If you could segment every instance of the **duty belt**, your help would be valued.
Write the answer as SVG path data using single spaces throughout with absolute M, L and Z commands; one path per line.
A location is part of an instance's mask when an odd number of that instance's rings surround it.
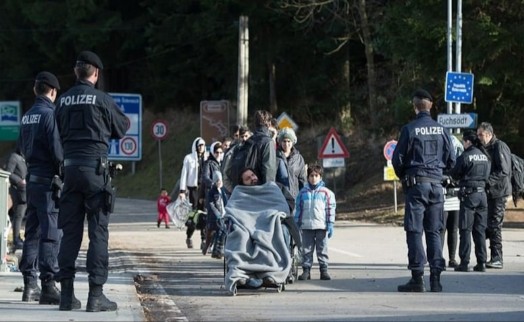
M 32 183 L 45 184 L 50 185 L 52 181 L 52 178 L 40 177 L 41 176 L 31 175 L 29 177 L 29 182 Z
M 461 187 L 461 190 L 469 194 L 471 193 L 478 192 L 485 192 L 485 188 L 483 187 Z
M 416 176 L 416 180 L 415 178 L 417 184 L 420 183 L 441 183 L 441 180 L 440 180 L 433 178 L 426 177 Z
M 99 160 L 73 159 L 65 159 L 64 161 L 64 165 L 65 167 L 72 166 L 81 166 L 97 168 L 99 163 Z

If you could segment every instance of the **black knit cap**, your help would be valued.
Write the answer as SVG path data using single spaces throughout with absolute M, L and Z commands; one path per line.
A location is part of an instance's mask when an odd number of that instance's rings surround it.
M 473 130 L 465 130 L 463 134 L 463 141 L 467 141 L 466 140 L 471 142 L 475 142 L 476 138 L 477 140 L 477 135 L 475 131 Z
M 51 73 L 46 71 L 41 71 L 43 72 L 38 73 L 35 79 L 36 82 L 42 82 L 53 88 L 57 89 L 61 89 L 60 88 L 59 82 L 55 75 Z
M 77 59 L 77 64 L 80 62 L 90 64 L 102 70 L 103 69 L 103 65 L 101 60 L 98 55 L 93 52 L 89 51 L 82 51 L 79 55 Z
M 426 90 L 419 88 L 413 93 L 412 98 L 414 98 L 416 97 L 420 99 L 426 99 L 432 102 L 433 102 L 433 99 L 431 95 Z

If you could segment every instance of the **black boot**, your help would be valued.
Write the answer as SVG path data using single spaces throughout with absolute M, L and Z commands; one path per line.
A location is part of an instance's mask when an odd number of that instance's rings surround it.
M 310 280 L 311 278 L 310 273 L 310 269 L 308 268 L 303 268 L 303 272 L 298 278 L 298 280 Z
M 42 281 L 42 292 L 40 297 L 39 304 L 41 304 L 58 305 L 60 302 L 60 292 L 56 286 L 54 280 L 49 280 L 51 281 Z
M 30 277 L 24 277 L 24 289 L 22 297 L 22 301 L 27 302 L 38 301 L 40 300 L 41 290 L 38 286 L 36 280 Z
M 81 309 L 81 302 L 75 297 L 74 292 L 74 279 L 64 279 L 60 281 L 61 287 L 61 293 L 59 310 L 64 311 L 69 311 L 75 309 Z
M 320 271 L 320 279 L 323 280 L 331 280 L 331 276 L 329 274 L 327 270 L 327 268 L 322 268 Z
M 109 300 L 103 293 L 103 289 L 102 285 L 98 285 L 90 284 L 89 289 L 89 294 L 86 309 L 87 312 L 111 311 L 117 311 L 117 303 Z
M 431 292 L 442 292 L 442 286 L 440 282 L 440 279 L 441 271 L 437 269 L 431 269 L 430 274 L 430 284 Z
M 412 271 L 412 277 L 408 282 L 408 283 L 401 285 L 398 286 L 398 292 L 425 292 L 425 289 L 423 275 L 423 271 Z

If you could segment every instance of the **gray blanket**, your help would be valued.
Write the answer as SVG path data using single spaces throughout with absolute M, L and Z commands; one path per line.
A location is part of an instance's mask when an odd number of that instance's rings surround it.
M 289 273 L 291 266 L 291 257 L 283 236 L 281 220 L 289 214 L 289 208 L 281 191 L 275 183 L 272 182 L 257 186 L 236 186 L 227 204 L 225 218 L 230 220 L 232 224 L 230 231 L 227 236 L 224 253 L 226 258 L 227 272 L 225 278 L 225 289 L 232 293 L 236 280 L 254 278 L 262 279 L 267 276 L 271 277 L 278 283 L 284 283 Z

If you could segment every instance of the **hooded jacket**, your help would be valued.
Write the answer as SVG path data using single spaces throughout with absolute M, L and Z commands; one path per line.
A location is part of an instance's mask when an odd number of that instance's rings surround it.
M 199 144 L 205 144 L 205 141 L 201 137 L 197 137 L 192 144 L 192 152 L 184 157 L 183 164 L 181 172 L 180 181 L 180 192 L 185 191 L 189 187 L 198 187 L 199 181 L 199 157 L 197 152 L 197 148 Z M 206 158 L 206 152 L 204 152 L 204 162 Z

